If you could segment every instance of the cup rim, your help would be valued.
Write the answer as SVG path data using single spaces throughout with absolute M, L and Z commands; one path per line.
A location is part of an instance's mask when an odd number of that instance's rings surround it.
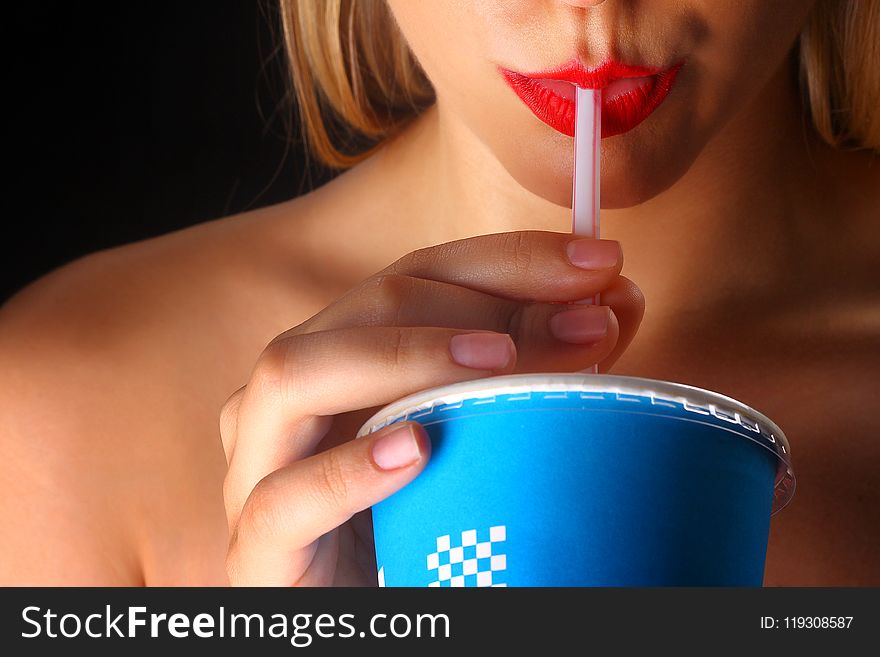
M 509 394 L 556 392 L 614 393 L 620 396 L 648 397 L 652 401 L 677 403 L 685 409 L 703 415 L 712 415 L 726 421 L 739 424 L 750 431 L 768 435 L 770 441 L 753 441 L 774 453 L 777 458 L 777 474 L 774 487 L 773 515 L 783 509 L 790 501 L 794 493 L 796 482 L 791 462 L 789 442 L 782 429 L 763 413 L 735 399 L 717 392 L 686 384 L 646 378 L 608 374 L 576 373 L 533 373 L 494 376 L 448 384 L 418 391 L 384 406 L 370 417 L 359 429 L 355 438 L 360 438 L 410 415 L 430 413 L 435 407 L 455 404 L 467 399 L 477 399 Z

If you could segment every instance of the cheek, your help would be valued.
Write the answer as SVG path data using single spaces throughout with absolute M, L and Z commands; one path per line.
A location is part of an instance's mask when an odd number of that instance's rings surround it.
M 557 205 L 571 207 L 571 181 L 573 157 L 573 140 L 549 128 L 529 115 L 524 117 L 522 112 L 497 111 L 489 115 L 483 115 L 481 124 L 474 129 L 480 131 L 484 143 L 516 182 L 531 192 Z
M 453 117 L 475 136 L 478 147 L 487 149 L 521 186 L 559 205 L 570 205 L 572 153 L 572 140 L 539 122 L 509 89 L 496 68 L 496 61 L 516 61 L 517 52 L 522 58 L 523 45 L 542 42 L 526 36 L 537 29 L 534 24 L 540 17 L 533 0 L 477 1 L 465 3 L 442 0 L 415 3 L 408 0 L 389 0 L 389 4 L 411 48 L 434 86 L 441 111 Z M 542 54 L 539 50 L 525 58 L 540 62 Z
M 696 108 L 698 117 L 733 114 L 762 90 L 783 63 L 805 21 L 813 2 L 788 0 L 771 3 L 751 1 L 733 4 L 719 3 L 711 11 L 707 11 L 709 36 L 695 54 L 693 72 L 699 75 L 700 103 Z
M 436 89 L 439 81 L 438 75 L 444 74 L 446 56 L 453 50 L 454 35 L 449 33 L 449 26 L 452 21 L 449 7 L 445 7 L 436 0 L 421 0 L 417 3 L 410 0 L 385 0 L 393 17 L 404 37 L 406 42 L 430 80 Z

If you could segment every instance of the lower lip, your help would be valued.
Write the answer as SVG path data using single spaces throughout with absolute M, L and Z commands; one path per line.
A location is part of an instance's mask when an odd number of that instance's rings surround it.
M 669 93 L 681 66 L 680 62 L 669 69 L 647 77 L 618 79 L 603 88 L 602 111 L 602 137 L 606 138 L 627 132 L 645 120 L 663 101 Z M 575 120 L 575 86 L 571 83 L 553 80 L 537 80 L 502 68 L 502 74 L 509 85 L 519 97 L 540 120 L 561 133 L 573 137 Z

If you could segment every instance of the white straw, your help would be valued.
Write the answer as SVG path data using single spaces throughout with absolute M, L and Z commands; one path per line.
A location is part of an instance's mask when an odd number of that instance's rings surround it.
M 576 110 L 574 146 L 575 150 L 574 163 L 572 208 L 573 212 L 573 233 L 586 237 L 599 238 L 600 167 L 601 119 L 601 89 L 586 89 L 576 86 Z
M 577 235 L 597 239 L 599 237 L 600 179 L 601 111 L 601 89 L 587 89 L 576 86 L 576 105 L 574 147 L 574 165 L 572 191 L 572 232 Z M 598 364 L 584 371 L 598 373 Z M 592 304 L 596 305 L 600 303 L 598 294 L 592 300 Z M 587 300 L 580 303 L 591 303 Z

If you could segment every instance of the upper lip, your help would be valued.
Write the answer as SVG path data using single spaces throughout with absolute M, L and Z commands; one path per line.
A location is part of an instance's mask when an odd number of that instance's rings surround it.
M 547 79 L 565 81 L 583 88 L 600 89 L 619 79 L 645 77 L 659 73 L 663 68 L 630 65 L 609 60 L 591 69 L 587 68 L 577 60 L 573 59 L 565 64 L 542 72 L 520 73 L 520 75 L 536 80 Z

